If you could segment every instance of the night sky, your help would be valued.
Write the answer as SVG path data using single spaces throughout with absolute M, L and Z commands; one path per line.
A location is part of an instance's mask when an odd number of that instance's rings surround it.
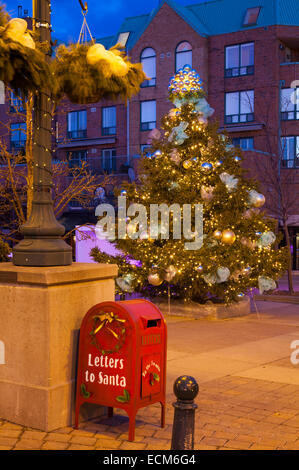
M 87 21 L 93 36 L 99 38 L 115 34 L 123 21 L 125 17 L 136 16 L 148 13 L 158 5 L 159 0 L 148 0 L 144 2 L 137 0 L 89 0 L 88 3 L 89 12 L 87 16 Z M 52 13 L 53 37 L 65 42 L 73 41 L 77 43 L 83 19 L 79 2 L 78 0 L 52 0 Z M 22 5 L 23 9 L 28 9 L 30 17 L 32 10 L 32 0 L 8 0 L 5 2 L 0 0 L 0 4 L 2 3 L 6 4 L 6 8 L 12 17 L 18 17 L 18 5 Z M 199 3 L 204 0 L 176 0 L 183 5 L 187 5 Z

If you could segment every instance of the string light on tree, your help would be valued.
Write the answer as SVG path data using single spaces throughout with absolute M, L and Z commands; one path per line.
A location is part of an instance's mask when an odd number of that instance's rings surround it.
M 128 200 L 145 206 L 148 215 L 147 228 L 156 229 L 158 236 L 150 241 L 147 234 L 142 234 L 142 240 L 138 242 L 129 237 L 124 240 L 117 240 L 117 246 L 125 255 L 116 260 L 94 249 L 93 258 L 99 262 L 117 262 L 121 274 L 132 272 L 128 259 L 133 258 L 139 262 L 134 271 L 135 277 L 133 283 L 135 291 L 147 296 L 168 296 L 170 283 L 172 297 L 204 303 L 208 301 L 222 301 L 228 303 L 241 301 L 245 292 L 254 287 L 266 289 L 274 284 L 268 279 L 276 280 L 286 268 L 287 251 L 283 249 L 276 250 L 273 239 L 275 223 L 265 217 L 258 207 L 265 199 L 257 190 L 259 184 L 247 179 L 240 164 L 242 158 L 240 149 L 235 149 L 227 137 L 219 133 L 218 125 L 207 121 L 214 112 L 206 100 L 202 82 L 195 70 L 187 65 L 171 78 L 169 86 L 169 98 L 175 107 L 162 119 L 160 136 L 152 139 L 150 151 L 153 158 L 142 157 L 140 162 L 141 184 L 134 183 L 124 185 Z M 190 205 L 194 222 L 195 207 L 198 203 L 203 205 L 203 235 L 201 247 L 194 250 L 186 250 L 184 236 L 196 236 L 196 230 L 190 225 L 181 238 L 174 238 L 174 226 L 179 223 L 183 230 L 183 205 Z M 169 211 L 162 210 L 161 217 L 169 216 L 169 239 L 160 223 L 155 227 L 150 227 L 150 204 L 164 205 Z M 180 209 L 177 214 L 170 208 L 177 204 Z M 250 210 L 250 219 L 245 215 Z

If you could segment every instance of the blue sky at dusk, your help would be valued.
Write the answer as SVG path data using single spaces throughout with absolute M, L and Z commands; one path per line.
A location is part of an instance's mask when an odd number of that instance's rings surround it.
M 89 12 L 87 16 L 87 21 L 93 35 L 98 38 L 112 35 L 116 33 L 122 22 L 125 17 L 136 16 L 148 13 L 158 5 L 159 0 L 148 0 L 144 3 L 139 0 L 107 0 L 103 1 L 97 0 L 89 0 L 88 3 Z M 64 42 L 73 41 L 77 42 L 83 19 L 79 2 L 78 0 L 52 0 L 52 23 L 54 31 L 53 36 Z M 0 0 L 0 3 L 6 4 L 6 8 L 12 17 L 18 17 L 18 5 L 22 5 L 23 9 L 28 9 L 30 17 L 32 10 L 32 0 L 8 0 L 5 2 Z M 177 0 L 179 4 L 186 5 L 199 3 L 203 0 Z

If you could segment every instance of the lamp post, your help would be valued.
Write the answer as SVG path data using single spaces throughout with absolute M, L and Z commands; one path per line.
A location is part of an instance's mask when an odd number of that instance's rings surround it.
M 52 119 L 51 108 L 51 98 L 49 90 L 45 89 L 36 95 L 34 107 L 33 138 L 33 163 L 34 167 L 33 176 L 33 198 L 31 215 L 27 221 L 21 228 L 21 232 L 24 238 L 13 250 L 13 264 L 19 266 L 37 266 L 41 267 L 54 266 L 64 266 L 72 264 L 72 249 L 62 238 L 66 229 L 57 221 L 54 213 L 52 195 L 52 168 L 51 145 L 51 123 Z M 50 0 L 33 0 L 33 28 L 40 32 L 39 41 L 51 43 L 51 25 Z

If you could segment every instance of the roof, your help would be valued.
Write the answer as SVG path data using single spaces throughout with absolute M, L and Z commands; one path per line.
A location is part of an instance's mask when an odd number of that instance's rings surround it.
M 178 1 L 170 0 L 165 0 L 160 2 L 159 6 L 147 14 L 139 16 L 126 18 L 115 36 L 114 36 L 97 41 L 105 44 L 106 39 L 110 39 L 109 46 L 115 44 L 120 33 L 125 32 L 131 32 L 127 44 L 127 49 L 131 50 L 137 42 L 158 12 L 163 4 L 166 3 L 185 21 L 199 34 L 204 37 L 275 25 L 299 26 L 299 13 L 298 0 L 216 0 L 204 1 L 197 4 L 186 6 L 181 5 Z M 258 19 L 257 24 L 253 26 L 243 26 L 243 22 L 247 9 L 260 6 L 261 10 Z

